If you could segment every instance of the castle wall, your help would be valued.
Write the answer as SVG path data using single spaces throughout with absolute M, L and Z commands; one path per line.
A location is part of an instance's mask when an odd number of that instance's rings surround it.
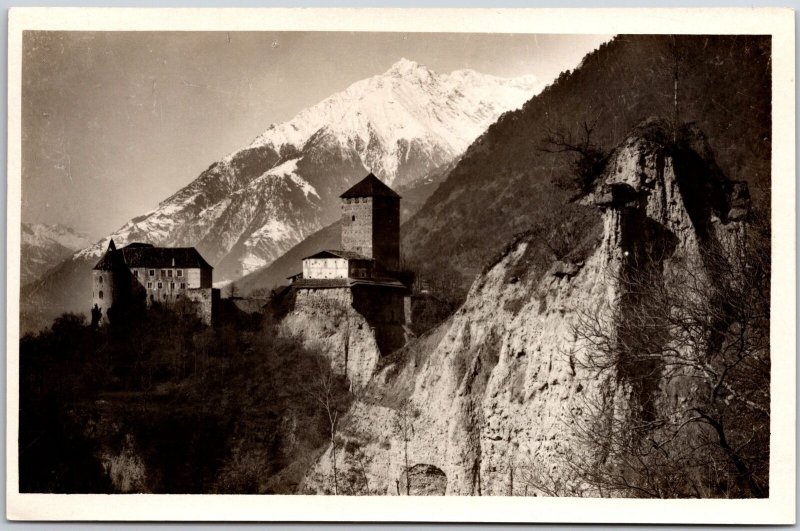
M 123 312 L 132 305 L 143 303 L 148 307 L 157 302 L 172 308 L 179 312 L 189 312 L 197 314 L 205 324 L 211 324 L 214 306 L 215 290 L 219 298 L 218 290 L 211 289 L 211 270 L 202 271 L 198 268 L 181 269 L 177 268 L 134 268 L 130 270 L 120 268 L 114 271 L 94 270 L 92 277 L 92 309 L 96 303 L 102 314 L 101 324 L 109 323 L 108 310 L 113 306 Z M 180 269 L 182 276 L 177 276 Z
M 399 269 L 400 225 L 400 203 L 398 199 L 385 197 L 375 197 L 373 204 L 373 216 L 374 222 L 372 240 L 373 255 L 379 268 L 390 271 L 395 271 Z
M 348 260 L 343 258 L 311 258 L 303 260 L 303 278 L 310 279 L 320 279 L 347 278 L 349 273 Z
M 363 316 L 351 306 L 352 296 L 350 288 L 335 288 L 333 289 L 296 289 L 295 308 L 281 322 L 282 330 L 301 339 L 307 348 L 321 353 L 327 358 L 334 373 L 345 375 L 353 387 L 360 388 L 365 386 L 374 373 L 381 355 L 372 328 Z
M 203 287 L 201 280 L 201 274 L 200 269 L 196 268 L 187 270 L 187 288 L 198 288 Z
M 213 284 L 212 275 L 212 269 L 199 269 L 200 275 L 200 288 L 212 288 L 212 282 Z
M 148 306 L 154 302 L 171 303 L 178 302 L 188 289 L 211 288 L 211 282 L 202 280 L 203 272 L 198 268 L 167 268 L 163 269 L 155 268 L 138 268 L 131 271 L 135 271 L 134 278 L 137 282 L 146 291 L 146 299 Z M 209 277 L 212 270 L 207 270 Z M 181 276 L 178 276 L 180 270 Z
M 387 355 L 402 347 L 406 340 L 404 327 L 406 323 L 405 300 L 405 291 L 397 289 L 379 286 L 356 286 L 352 287 L 353 306 L 357 312 L 364 316 L 374 331 L 377 344 L 382 355 Z
M 355 286 L 351 288 L 298 289 L 294 309 L 305 310 L 326 311 L 330 313 L 339 313 L 346 309 L 351 308 L 364 318 L 372 330 L 381 355 L 387 355 L 405 345 L 406 303 L 404 290 L 379 286 Z
M 112 270 L 92 270 L 92 310 L 96 304 L 101 312 L 100 324 L 108 324 L 114 317 L 109 311 L 118 315 L 123 315 L 132 305 L 142 303 L 144 292 L 136 281 L 131 271 L 123 267 L 118 267 Z
M 100 270 L 93 270 L 92 275 L 92 309 L 95 305 L 101 310 L 101 323 L 106 324 L 109 322 L 108 315 L 108 311 L 114 303 L 114 274 L 112 271 Z
M 219 303 L 220 293 L 219 289 L 207 288 L 197 288 L 193 289 L 187 289 L 184 293 L 184 298 L 176 302 L 174 306 L 179 312 L 197 315 L 203 323 L 210 326 L 212 322 L 215 309 Z
M 307 307 L 319 309 L 340 309 L 346 307 L 352 306 L 353 299 L 351 290 L 348 288 L 330 288 L 326 289 L 298 289 L 295 304 L 295 308 Z
M 349 278 L 367 278 L 372 277 L 374 262 L 370 260 L 349 260 L 348 275 Z
M 348 198 L 342 201 L 342 245 L 344 250 L 355 252 L 372 259 L 373 257 L 373 199 L 368 197 Z

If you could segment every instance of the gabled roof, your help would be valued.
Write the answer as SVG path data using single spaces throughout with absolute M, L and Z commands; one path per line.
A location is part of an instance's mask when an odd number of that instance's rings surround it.
M 93 268 L 95 270 L 111 271 L 124 266 L 124 262 L 121 254 L 117 250 L 113 248 L 113 239 L 110 247 Z
M 385 184 L 372 173 L 371 173 L 363 179 L 339 196 L 342 198 L 370 197 L 387 197 L 400 199 L 400 196 Z
M 110 270 L 121 265 L 131 268 L 143 267 L 162 268 L 190 268 L 213 269 L 194 247 L 178 248 L 156 247 L 149 244 L 133 243 L 120 249 L 109 249 L 95 266 L 94 270 Z
M 374 260 L 354 252 L 341 250 L 324 250 L 303 258 L 303 260 L 314 258 L 341 258 L 351 260 Z

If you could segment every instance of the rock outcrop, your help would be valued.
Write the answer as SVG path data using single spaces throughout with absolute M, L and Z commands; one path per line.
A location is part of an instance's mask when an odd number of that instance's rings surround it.
M 349 289 L 332 289 L 298 294 L 293 311 L 282 320 L 282 328 L 285 333 L 300 339 L 306 348 L 321 353 L 329 359 L 333 371 L 348 378 L 353 388 L 361 388 L 365 386 L 373 374 L 381 356 L 374 332 L 365 318 L 353 308 L 352 294 Z
M 615 417 L 625 418 L 635 408 L 634 389 L 615 369 L 598 372 L 586 363 L 580 328 L 587 315 L 612 329 L 626 299 L 618 279 L 633 269 L 647 267 L 661 275 L 668 275 L 673 263 L 689 261 L 703 268 L 703 250 L 712 244 L 735 250 L 749 209 L 746 187 L 725 180 L 715 166 L 700 133 L 693 131 L 680 149 L 673 147 L 664 124 L 650 121 L 639 127 L 613 152 L 594 192 L 583 199 L 583 204 L 598 211 L 600 225 L 601 237 L 589 242 L 583 257 L 564 256 L 544 273 L 525 273 L 526 250 L 542 242 L 522 239 L 474 283 L 465 303 L 444 325 L 411 343 L 373 377 L 364 395 L 355 402 L 340 426 L 337 466 L 341 477 L 359 477 L 350 487 L 352 494 L 402 494 L 407 465 L 411 476 L 420 471 L 432 471 L 430 485 L 443 484 L 447 495 L 602 495 L 575 473 L 574 458 L 585 454 L 580 431 L 592 405 L 600 403 Z M 305 492 L 325 492 L 331 466 L 330 449 L 308 473 L 303 488 Z M 680 401 L 682 391 L 655 382 L 650 390 L 658 401 Z

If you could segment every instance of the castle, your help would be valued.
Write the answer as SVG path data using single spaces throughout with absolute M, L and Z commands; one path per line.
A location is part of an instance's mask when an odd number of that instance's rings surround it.
M 207 263 L 195 248 L 165 248 L 143 243 L 132 243 L 118 250 L 112 238 L 105 254 L 94 267 L 92 273 L 92 319 L 99 324 L 106 324 L 116 316 L 136 307 L 148 308 L 155 303 L 163 304 L 181 313 L 197 315 L 204 323 L 210 325 L 219 299 L 219 290 L 212 288 L 212 266 Z
M 400 196 L 371 173 L 341 195 L 342 223 L 342 250 L 324 250 L 302 259 L 302 273 L 290 277 L 295 295 L 296 305 L 337 303 L 349 305 L 364 317 L 373 329 L 381 354 L 386 355 L 405 343 L 405 326 L 410 322 L 410 290 L 400 279 Z

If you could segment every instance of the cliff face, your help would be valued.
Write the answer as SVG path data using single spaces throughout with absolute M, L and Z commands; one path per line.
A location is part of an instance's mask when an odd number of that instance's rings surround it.
M 349 289 L 331 289 L 308 293 L 302 291 L 297 294 L 294 310 L 282 320 L 282 332 L 297 338 L 310 350 L 320 352 L 329 360 L 334 373 L 346 376 L 354 388 L 360 388 L 365 386 L 374 372 L 380 357 L 380 353 L 375 336 L 366 319 L 353 308 L 352 294 Z
M 581 124 L 587 121 L 593 125 L 591 142 L 608 150 L 620 144 L 641 119 L 650 115 L 673 116 L 674 90 L 673 70 L 676 53 L 681 57 L 678 101 L 681 121 L 696 123 L 708 136 L 724 174 L 748 181 L 755 205 L 765 210 L 769 205 L 771 136 L 770 39 L 764 36 L 694 35 L 621 35 L 586 56 L 574 71 L 565 73 L 518 111 L 504 115 L 475 141 L 420 211 L 402 229 L 403 248 L 420 278 L 444 279 L 457 284 L 453 298 L 461 303 L 481 269 L 516 233 L 533 227 L 545 236 L 571 214 L 571 205 L 563 202 L 565 193 L 554 183 L 570 177 L 570 158 L 546 151 L 548 132 L 558 132 L 582 139 Z
M 703 249 L 719 243 L 723 249 L 734 250 L 743 232 L 742 220 L 749 207 L 745 187 L 722 179 L 701 136 L 696 131 L 682 151 L 668 147 L 663 126 L 650 123 L 637 129 L 614 152 L 593 193 L 581 200 L 586 208 L 596 211 L 595 221 L 587 224 L 581 238 L 543 273 L 528 263 L 532 247 L 544 244 L 535 238 L 521 240 L 475 281 L 463 306 L 444 325 L 406 347 L 375 375 L 363 396 L 354 403 L 341 425 L 337 462 L 340 477 L 353 477 L 352 494 L 406 494 L 403 470 L 411 469 L 410 493 L 461 495 L 603 495 L 576 473 L 575 458 L 587 454 L 581 434 L 593 406 L 600 403 L 611 419 L 626 419 L 641 409 L 642 392 L 652 397 L 649 406 L 680 402 L 695 390 L 666 377 L 649 382 L 647 390 L 632 384 L 614 367 L 599 372 L 586 358 L 587 346 L 581 330 L 588 317 L 610 330 L 618 328 L 618 320 L 637 305 L 620 283 L 620 277 L 645 269 L 666 280 L 678 264 L 695 264 L 703 271 Z M 330 448 L 305 478 L 304 490 L 320 493 L 328 489 L 332 469 Z

